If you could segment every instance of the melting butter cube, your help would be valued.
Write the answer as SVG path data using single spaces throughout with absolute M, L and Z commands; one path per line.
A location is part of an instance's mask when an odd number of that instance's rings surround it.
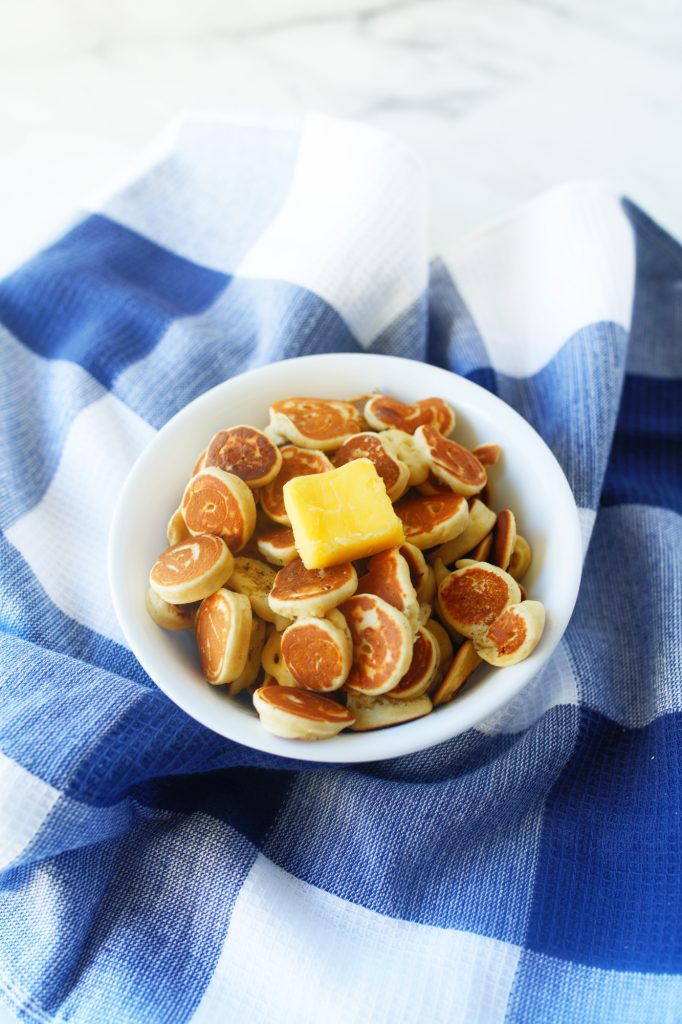
M 371 555 L 404 542 L 403 525 L 395 513 L 382 480 L 370 459 L 360 458 L 325 473 L 296 477 L 286 483 L 283 490 L 285 508 L 291 522 L 296 547 L 307 570 L 322 568 Z

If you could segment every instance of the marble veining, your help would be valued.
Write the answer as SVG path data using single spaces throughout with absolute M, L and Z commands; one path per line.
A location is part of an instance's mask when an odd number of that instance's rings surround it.
M 257 0 L 239 5 L 205 0 L 111 0 L 105 5 L 79 0 L 0 0 L 0 128 L 3 140 L 0 157 L 0 272 L 6 270 L 59 230 L 89 192 L 121 173 L 159 131 L 182 110 L 195 106 L 317 110 L 361 119 L 387 128 L 416 148 L 426 162 L 431 182 L 434 248 L 438 249 L 548 187 L 572 177 L 602 177 L 646 207 L 674 233 L 682 236 L 682 200 L 677 183 L 682 148 L 678 123 L 682 99 L 682 23 L 677 0 L 463 0 Z

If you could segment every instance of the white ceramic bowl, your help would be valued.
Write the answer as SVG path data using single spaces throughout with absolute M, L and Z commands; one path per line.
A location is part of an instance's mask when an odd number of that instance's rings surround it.
M 575 501 L 561 468 L 542 439 L 516 412 L 492 394 L 465 379 L 423 363 L 382 355 L 333 354 L 297 358 L 265 366 L 224 382 L 194 400 L 163 427 L 134 464 L 118 500 L 110 531 L 109 574 L 115 610 L 130 647 L 148 674 L 179 707 L 207 727 L 246 746 L 292 758 L 325 762 L 364 762 L 407 754 L 443 741 L 479 723 L 517 695 L 548 660 L 566 628 L 578 594 L 582 562 L 581 532 Z M 228 698 L 220 687 L 209 686 L 201 676 L 192 632 L 168 633 L 154 624 L 145 611 L 144 600 L 150 567 L 165 547 L 166 523 L 177 505 L 197 455 L 217 430 L 238 423 L 265 426 L 271 401 L 288 396 L 349 397 L 377 388 L 406 402 L 437 395 L 451 403 L 458 417 L 454 437 L 467 446 L 497 440 L 503 447 L 503 458 L 491 474 L 494 508 L 511 507 L 533 551 L 532 567 L 523 582 L 530 596 L 543 602 L 548 615 L 540 644 L 526 661 L 504 670 L 482 665 L 457 698 L 424 718 L 387 729 L 366 733 L 345 732 L 330 740 L 311 743 L 278 738 L 263 730 L 250 703 Z

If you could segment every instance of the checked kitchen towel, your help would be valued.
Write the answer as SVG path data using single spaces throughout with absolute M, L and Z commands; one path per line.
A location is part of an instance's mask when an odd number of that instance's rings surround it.
M 311 115 L 298 121 L 187 120 L 168 152 L 44 251 L 0 282 L 1 543 L 0 658 L 0 987 L 8 1004 L 27 1021 L 315 1024 L 406 1022 L 670 1022 L 682 1020 L 682 249 L 639 210 L 598 183 L 569 185 L 542 196 L 511 218 L 435 254 L 429 251 L 425 176 L 421 164 L 396 141 L 364 126 Z M 450 368 L 490 388 L 527 418 L 553 448 L 574 490 L 584 525 L 585 572 L 575 615 L 557 654 L 539 677 L 494 719 L 436 748 L 391 762 L 323 770 L 256 754 L 201 728 L 152 685 L 122 640 L 107 591 L 106 546 L 111 509 L 133 459 L 170 416 L 205 389 L 246 368 L 302 353 L 338 351 L 393 353 Z

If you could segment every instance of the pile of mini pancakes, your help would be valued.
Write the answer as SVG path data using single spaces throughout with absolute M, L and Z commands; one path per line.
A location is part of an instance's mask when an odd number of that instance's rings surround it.
M 374 394 L 349 401 L 294 397 L 273 403 L 266 429 L 240 425 L 219 431 L 200 455 L 166 531 L 170 546 L 152 567 L 145 606 L 156 623 L 169 630 L 194 629 L 202 672 L 208 683 L 224 685 L 230 697 L 249 692 L 264 727 L 277 736 L 311 740 L 330 737 L 345 729 L 363 731 L 399 724 L 425 715 L 453 698 L 482 661 L 502 668 L 527 658 L 541 637 L 545 619 L 543 604 L 527 599 L 521 580 L 531 564 L 531 550 L 509 509 L 493 512 L 489 471 L 500 461 L 500 447 L 492 442 L 469 451 L 450 437 L 456 423 L 455 412 L 439 397 L 406 405 L 386 395 Z M 309 571 L 299 559 L 283 498 L 284 483 L 297 476 L 324 473 L 357 458 L 371 459 L 404 526 L 405 543 L 354 562 Z

